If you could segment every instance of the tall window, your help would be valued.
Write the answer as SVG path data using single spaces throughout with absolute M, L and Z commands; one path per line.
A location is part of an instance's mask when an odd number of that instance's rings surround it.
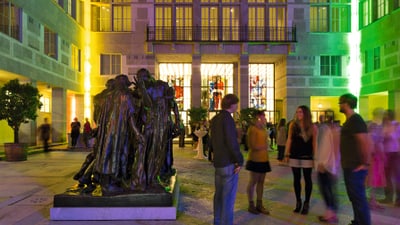
M 374 47 L 374 56 L 373 54 L 374 59 L 373 57 L 374 63 L 374 70 L 380 69 L 380 47 L 376 47 L 375 49 Z
M 285 28 L 287 23 L 287 19 L 286 6 L 270 6 L 269 9 L 269 27 L 271 27 L 270 32 L 270 40 L 285 40 L 286 33 L 284 28 Z
M 222 99 L 225 95 L 229 93 L 233 93 L 233 64 L 201 64 L 201 103 L 202 107 L 206 108 L 210 111 L 217 111 L 222 109 L 221 104 Z
M 41 96 L 40 99 L 41 104 L 42 102 L 42 107 L 40 108 L 40 112 L 48 112 L 46 113 L 50 112 L 50 98 L 47 96 Z
M 187 4 L 192 1 L 186 0 L 157 0 L 161 3 L 155 5 L 155 17 L 156 35 L 156 39 L 161 40 L 183 40 L 185 41 L 192 40 L 192 21 L 193 17 L 192 12 L 192 4 Z
M 239 40 L 239 14 L 240 16 L 239 7 L 237 6 L 223 6 L 222 9 L 222 20 L 223 32 L 223 40 Z
M 201 14 L 202 40 L 209 40 L 213 41 L 218 40 L 239 40 L 239 36 L 240 12 L 240 6 L 239 1 L 235 0 L 201 0 Z
M 121 55 L 111 54 L 101 54 L 100 57 L 100 74 L 103 75 L 113 75 L 120 74 L 121 72 Z
M 201 31 L 202 36 L 202 40 L 218 40 L 218 22 L 219 18 L 218 13 L 218 7 L 216 6 L 202 6 L 201 9 L 201 21 L 202 33 Z
M 92 7 L 91 14 L 92 19 L 91 20 L 91 29 L 94 31 L 112 31 L 121 32 L 132 31 L 131 22 L 132 18 L 131 13 L 131 0 L 92 0 L 91 7 Z
M 252 40 L 265 40 L 265 29 L 266 31 L 265 22 L 266 24 L 265 17 L 265 8 L 263 7 L 249 7 L 249 18 L 248 20 L 249 26 L 248 30 L 249 34 L 249 39 Z
M 113 31 L 130 31 L 132 30 L 131 25 L 131 6 L 129 5 L 114 5 L 113 8 Z
M 58 58 L 57 45 L 58 44 L 57 39 L 57 34 L 48 28 L 46 26 L 44 29 L 44 53 L 49 56 L 55 59 L 57 59 Z
M 365 73 L 367 73 L 380 69 L 380 47 L 376 47 L 376 48 L 365 51 L 364 56 L 364 67 Z
M 310 0 L 311 4 L 310 9 L 310 32 L 349 32 L 351 27 L 350 25 L 351 13 L 350 0 Z
M 267 40 L 276 41 L 285 40 L 286 33 L 285 29 L 287 25 L 287 5 L 285 4 L 286 0 L 276 1 L 249 1 L 249 16 L 248 20 L 249 26 L 249 40 Z
M 171 28 L 172 24 L 172 7 L 170 6 L 164 6 L 162 7 L 156 7 L 156 13 L 155 11 L 156 19 L 156 28 L 157 26 L 156 35 L 157 39 L 164 39 L 171 40 L 172 36 L 172 32 Z
M 71 67 L 76 70 L 79 71 L 81 71 L 81 66 L 80 62 L 81 58 L 81 53 L 80 49 L 76 46 L 75 45 L 71 45 Z
M 173 87 L 175 91 L 175 100 L 178 106 L 178 110 L 188 110 L 191 106 L 190 107 L 191 95 L 191 82 L 192 70 L 191 64 L 186 64 L 178 63 L 180 64 L 166 63 L 161 63 L 159 66 L 160 79 L 164 81 L 168 82 L 169 86 Z M 187 118 L 184 115 L 183 118 Z
M 321 56 L 320 59 L 320 75 L 323 76 L 341 76 L 341 67 L 342 65 L 341 60 L 341 56 Z
M 266 110 L 267 111 L 268 121 L 273 122 L 274 120 L 275 99 L 274 92 L 274 64 L 249 64 L 249 78 L 250 82 L 249 89 L 249 107 Z
M 376 0 L 377 2 L 376 1 L 377 9 L 377 18 L 380 18 L 388 14 L 389 10 L 389 1 L 387 0 Z
M 20 9 L 16 7 L 8 0 L 0 0 L 0 32 L 4 33 L 17 40 L 20 40 L 21 20 L 21 14 Z
M 192 9 L 190 6 L 186 6 L 182 5 L 184 6 L 179 6 L 175 8 L 176 12 L 175 14 L 176 18 L 175 20 L 176 22 L 176 26 L 177 30 L 176 35 L 178 40 L 192 40 Z
M 362 20 L 361 22 L 362 26 L 366 26 L 371 23 L 372 20 L 370 19 L 372 18 L 371 11 L 371 1 L 369 0 L 365 0 L 360 3 L 361 7 L 359 11 L 360 11 L 361 16 Z

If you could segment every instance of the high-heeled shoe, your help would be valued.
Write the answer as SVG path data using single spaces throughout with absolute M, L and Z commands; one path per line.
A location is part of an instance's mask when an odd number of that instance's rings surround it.
M 301 201 L 297 201 L 296 203 L 296 207 L 293 211 L 293 212 L 298 213 L 301 211 L 302 206 L 302 202 Z
M 304 202 L 303 207 L 301 213 L 301 214 L 305 215 L 308 214 L 309 208 L 309 202 Z

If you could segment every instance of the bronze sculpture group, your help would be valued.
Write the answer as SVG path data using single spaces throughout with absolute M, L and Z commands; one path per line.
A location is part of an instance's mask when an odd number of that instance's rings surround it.
M 78 181 L 82 192 L 89 193 L 100 186 L 103 195 L 111 195 L 125 193 L 153 191 L 164 187 L 168 182 L 169 178 L 175 174 L 173 163 L 172 139 L 178 136 L 180 131 L 180 119 L 177 105 L 174 98 L 174 89 L 166 82 L 154 79 L 147 69 L 139 69 L 134 82 L 130 82 L 126 75 L 119 75 L 107 82 L 106 89 L 94 97 L 94 109 L 93 118 L 97 125 L 93 135 L 96 140 L 92 152 L 88 154 L 79 171 L 73 178 Z M 129 87 L 135 83 L 133 90 Z

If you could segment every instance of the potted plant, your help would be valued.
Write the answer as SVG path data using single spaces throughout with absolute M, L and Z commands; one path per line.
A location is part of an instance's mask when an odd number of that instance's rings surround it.
M 193 107 L 187 111 L 190 117 L 190 124 L 196 124 L 206 119 L 207 117 L 207 109 L 206 109 L 202 107 Z
M 0 89 L 0 120 L 6 120 L 8 125 L 13 129 L 14 137 L 14 143 L 4 143 L 5 155 L 7 161 L 19 161 L 26 160 L 27 158 L 26 144 L 19 142 L 19 128 L 22 123 L 26 123 L 37 118 L 37 111 L 43 105 L 40 101 L 41 94 L 40 96 L 38 89 L 29 83 L 21 84 L 17 78 L 4 84 Z
M 245 108 L 240 110 L 240 115 L 239 119 L 241 122 L 245 121 L 246 123 L 246 124 L 250 125 L 252 124 L 255 117 L 255 113 L 259 111 L 258 109 L 254 108 Z

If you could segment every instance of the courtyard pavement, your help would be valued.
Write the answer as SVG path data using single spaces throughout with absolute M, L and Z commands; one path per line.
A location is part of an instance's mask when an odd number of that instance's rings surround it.
M 115 225 L 123 225 L 127 224 L 138 225 L 207 225 L 213 223 L 213 207 L 212 202 L 214 187 L 214 170 L 211 163 L 204 159 L 195 159 L 196 153 L 188 143 L 184 149 L 174 145 L 174 166 L 178 172 L 177 178 L 180 186 L 180 194 L 177 212 L 177 220 L 171 221 L 50 221 L 50 210 L 53 206 L 53 196 L 62 193 L 68 188 L 76 184 L 72 178 L 88 153 L 87 151 L 68 150 L 67 145 L 53 146 L 52 151 L 45 153 L 39 150 L 34 154 L 29 155 L 27 161 L 17 162 L 7 162 L 2 159 L 0 161 L 0 225 Z M 272 170 L 267 176 L 264 187 L 264 201 L 267 207 L 271 211 L 271 215 L 254 215 L 247 212 L 246 185 L 248 181 L 248 173 L 245 169 L 240 172 L 239 185 L 235 207 L 235 225 L 250 225 L 317 224 L 324 224 L 319 222 L 317 216 L 321 215 L 325 208 L 318 189 L 314 173 L 314 184 L 309 214 L 305 215 L 296 214 L 292 212 L 295 205 L 295 199 L 292 186 L 292 175 L 289 167 L 278 165 L 276 158 L 276 151 L 270 151 Z M 400 208 L 385 204 L 385 209 L 371 211 L 373 225 L 391 225 L 400 224 Z M 348 224 L 352 218 L 352 210 L 345 191 L 343 181 L 341 178 L 338 185 L 338 196 L 340 204 L 339 211 L 339 224 Z

